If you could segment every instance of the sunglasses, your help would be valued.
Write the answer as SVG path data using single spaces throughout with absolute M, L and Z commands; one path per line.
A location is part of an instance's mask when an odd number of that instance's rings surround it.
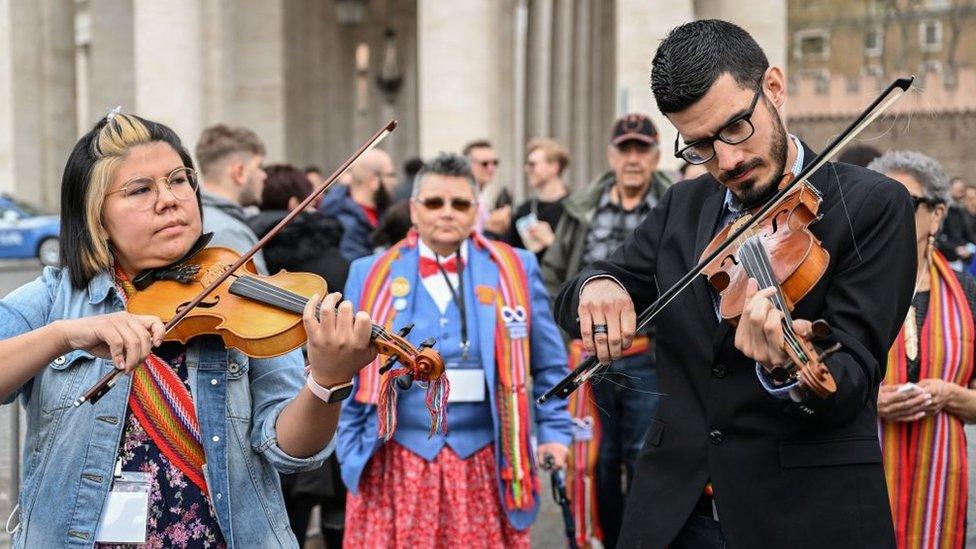
M 943 201 L 939 199 L 923 197 L 923 196 L 910 195 L 914 206 L 914 210 L 917 212 L 921 204 L 925 204 L 928 209 L 932 209 L 941 204 L 943 204 Z
M 438 210 L 444 207 L 447 202 L 443 197 L 432 197 L 427 199 L 419 200 L 418 198 L 417 202 L 429 210 Z M 459 212 L 466 212 L 473 206 L 473 202 L 471 200 L 459 198 L 452 198 L 449 203 L 452 209 Z

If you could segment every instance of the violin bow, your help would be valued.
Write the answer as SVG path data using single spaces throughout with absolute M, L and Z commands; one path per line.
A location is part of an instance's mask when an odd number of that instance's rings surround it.
M 639 316 L 636 331 L 641 331 L 668 306 L 673 299 L 690 285 L 715 258 L 726 252 L 728 248 L 762 219 L 766 213 L 778 205 L 795 186 L 821 167 L 831 158 L 907 92 L 916 77 L 911 76 L 894 80 L 866 109 L 793 179 L 766 202 L 749 220 L 745 222 L 709 255 L 700 260 L 697 265 L 641 312 Z M 583 383 L 608 364 L 601 364 L 595 356 L 587 359 L 551 389 L 537 399 L 537 403 L 541 404 L 556 396 L 565 400 Z
M 248 261 L 295 218 L 336 182 L 341 175 L 347 171 L 352 164 L 364 154 L 375 147 L 397 127 L 397 120 L 390 120 L 387 124 L 371 136 L 326 179 L 325 183 L 294 208 L 262 238 L 221 274 L 173 317 L 164 327 L 167 332 L 211 294 L 214 290 Z M 85 402 L 95 403 L 114 386 L 123 370 L 113 368 L 85 393 L 74 401 L 74 407 L 78 407 Z

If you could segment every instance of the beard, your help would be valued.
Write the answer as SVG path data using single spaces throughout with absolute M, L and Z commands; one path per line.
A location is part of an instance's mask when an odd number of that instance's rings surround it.
M 770 113 L 774 126 L 768 156 L 774 169 L 768 179 L 760 183 L 755 179 L 748 179 L 740 183 L 739 189 L 735 194 L 746 209 L 751 209 L 764 203 L 777 192 L 784 173 L 788 153 L 787 134 L 776 109 L 764 97 L 763 101 Z M 762 158 L 756 158 L 741 164 L 734 169 L 720 175 L 720 181 L 726 183 L 747 172 L 752 169 L 765 166 L 769 163 Z
M 374 204 L 377 210 L 380 214 L 384 213 L 388 208 L 392 201 L 390 194 L 382 183 L 381 183 L 374 193 Z
M 242 189 L 239 195 L 238 203 L 243 207 L 256 206 L 260 206 L 261 202 L 261 198 L 257 191 L 257 185 L 250 179 L 247 184 Z

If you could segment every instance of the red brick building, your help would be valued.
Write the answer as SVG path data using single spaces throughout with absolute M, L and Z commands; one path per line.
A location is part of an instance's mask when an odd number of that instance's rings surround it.
M 976 135 L 976 0 L 790 0 L 788 6 L 788 60 L 789 94 L 786 110 L 789 129 L 818 149 L 844 127 L 895 77 L 912 74 L 918 76 L 913 90 L 862 134 L 860 141 L 883 150 L 912 149 L 929 154 L 942 161 L 950 175 L 974 173 L 976 158 L 971 143 Z

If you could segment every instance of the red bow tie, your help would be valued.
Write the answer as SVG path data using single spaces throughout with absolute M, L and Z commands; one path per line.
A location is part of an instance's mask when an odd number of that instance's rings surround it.
M 419 270 L 422 279 L 432 275 L 436 275 L 439 271 L 437 261 L 428 257 L 420 257 Z M 453 256 L 439 264 L 447 272 L 452 273 L 456 273 L 458 269 L 458 265 L 457 256 Z M 461 261 L 461 265 L 463 269 L 463 261 Z

